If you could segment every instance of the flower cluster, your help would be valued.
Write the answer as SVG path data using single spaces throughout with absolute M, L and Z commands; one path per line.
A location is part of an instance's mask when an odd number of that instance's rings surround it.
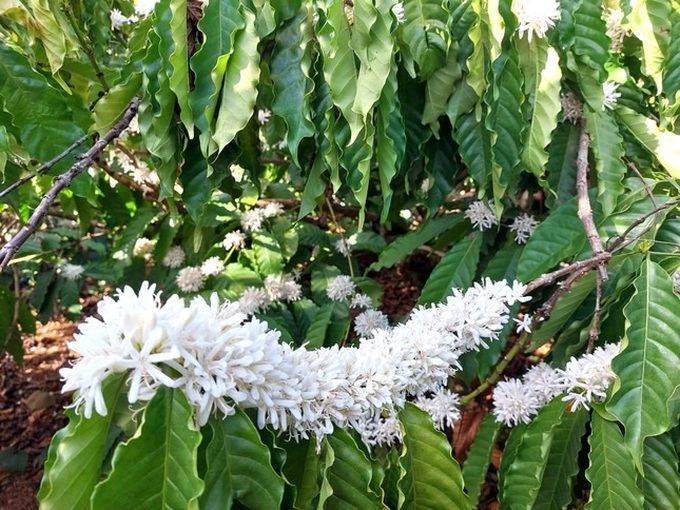
M 615 53 L 622 51 L 624 38 L 630 34 L 629 30 L 623 28 L 622 24 L 623 22 L 624 14 L 621 9 L 617 9 L 609 8 L 605 17 L 607 28 L 607 34 L 611 40 L 610 51 Z
M 608 344 L 604 347 L 597 348 L 592 354 L 587 354 L 577 359 L 572 357 L 564 369 L 554 369 L 543 362 L 528 371 L 521 379 L 512 379 L 498 383 L 493 393 L 494 407 L 493 413 L 498 421 L 510 426 L 520 423 L 529 423 L 534 415 L 546 404 L 560 394 L 565 394 L 562 400 L 571 402 L 570 409 L 575 410 L 582 406 L 587 408 L 591 402 L 604 400 L 608 386 L 617 378 L 611 368 L 611 362 L 619 351 L 619 344 Z
M 675 292 L 675 293 L 680 295 L 680 269 L 679 267 L 672 275 L 671 280 L 672 278 L 673 288 Z
M 84 267 L 80 265 L 72 264 L 68 263 L 64 263 L 59 265 L 59 270 L 62 277 L 67 280 L 75 280 L 79 279 L 82 275 L 84 271 Z
M 576 123 L 582 116 L 583 108 L 583 104 L 572 91 L 565 94 L 561 95 L 561 103 L 563 119 L 572 123 Z
M 137 239 L 133 248 L 133 256 L 138 257 L 144 257 L 151 254 L 155 246 L 154 242 L 149 239 L 145 237 L 140 237 L 142 238 Z
M 242 215 L 240 220 L 241 226 L 246 232 L 256 232 L 262 230 L 262 225 L 265 219 L 280 214 L 283 210 L 283 206 L 277 202 L 269 202 L 264 208 L 258 207 L 253 208 Z
M 510 228 L 515 234 L 515 241 L 519 244 L 525 244 L 530 236 L 531 236 L 538 225 L 538 221 L 532 216 L 527 214 L 523 214 L 515 218 Z
M 602 110 L 604 111 L 607 109 L 613 109 L 621 95 L 619 92 L 617 92 L 619 86 L 616 82 L 610 81 L 606 81 L 603 86 L 604 99 L 602 105 Z
M 274 301 L 283 301 L 290 302 L 299 300 L 302 295 L 302 287 L 295 281 L 293 277 L 288 275 L 280 276 L 268 275 L 265 279 L 264 284 L 269 300 Z
M 137 23 L 140 19 L 135 15 L 127 17 L 118 9 L 115 8 L 111 10 L 110 15 L 111 26 L 113 30 L 122 28 L 124 25 Z
M 295 438 L 316 437 L 318 441 L 338 427 L 353 427 L 368 440 L 379 442 L 392 440 L 396 435 L 385 433 L 394 415 L 410 399 L 429 395 L 430 404 L 421 399 L 421 404 L 433 410 L 441 424 L 450 424 L 455 417 L 455 399 L 441 389 L 456 369 L 460 355 L 466 350 L 479 348 L 497 337 L 508 319 L 509 306 L 523 298 L 525 286 L 487 281 L 462 292 L 455 290 L 445 303 L 416 309 L 408 321 L 390 330 L 378 330 L 372 338 L 362 340 L 357 347 L 341 348 L 337 346 L 312 350 L 279 342 L 279 332 L 270 330 L 264 322 L 246 316 L 240 303 L 220 303 L 215 295 L 209 301 L 197 296 L 187 305 L 175 295 L 162 304 L 154 286 L 144 283 L 138 294 L 128 287 L 101 301 L 98 308 L 99 318 L 88 318 L 68 346 L 82 357 L 71 367 L 61 370 L 65 391 L 77 390 L 74 406 L 89 417 L 95 412 L 104 416 L 108 411 L 102 392 L 102 382 L 112 374 L 126 373 L 128 402 L 148 401 L 160 385 L 181 388 L 194 408 L 197 425 L 204 425 L 213 412 L 230 416 L 236 407 L 257 409 L 258 427 L 270 426 Z
M 187 266 L 179 271 L 176 278 L 176 282 L 181 291 L 186 293 L 197 292 L 203 285 L 205 277 L 200 267 Z
M 472 223 L 473 227 L 483 231 L 491 228 L 498 223 L 498 221 L 492 208 L 493 207 L 488 205 L 483 201 L 479 200 L 471 203 L 467 210 L 465 212 L 465 217 L 469 219 Z
M 181 267 L 184 262 L 186 257 L 183 249 L 179 246 L 174 246 L 169 248 L 167 252 L 162 261 L 163 265 L 172 269 Z
M 237 250 L 242 249 L 245 245 L 245 236 L 240 230 L 236 230 L 227 234 L 226 233 L 223 243 L 224 248 L 228 251 L 233 250 Z
M 556 22 L 560 17 L 560 4 L 558 0 L 514 0 L 512 4 L 512 10 L 519 22 L 519 37 L 522 38 L 526 32 L 529 43 L 531 42 L 534 35 L 538 38 L 543 38 L 547 32 L 549 28 L 554 27 Z
M 343 237 L 339 238 L 334 244 L 335 250 L 342 255 L 346 257 L 351 255 L 351 245 L 350 241 Z
M 364 309 L 364 311 L 358 314 L 354 320 L 354 329 L 357 334 L 364 338 L 369 338 L 378 330 L 386 330 L 390 328 L 388 317 L 383 313 L 374 309 L 371 299 L 368 295 L 356 292 L 356 287 L 350 276 L 340 275 L 331 280 L 328 284 L 327 289 L 327 295 L 331 300 L 349 303 L 350 308 Z

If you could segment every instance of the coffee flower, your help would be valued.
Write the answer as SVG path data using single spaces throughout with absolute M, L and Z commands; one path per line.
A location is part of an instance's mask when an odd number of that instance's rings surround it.
M 560 18 L 560 5 L 558 0 L 514 0 L 512 4 L 512 10 L 519 22 L 519 37 L 522 38 L 526 34 L 529 42 L 531 42 L 533 37 L 541 38 L 545 37 L 548 29 L 555 26 L 555 22 Z
M 473 227 L 483 231 L 491 228 L 498 223 L 498 221 L 492 208 L 483 201 L 479 200 L 479 201 L 472 202 L 465 212 L 465 217 L 469 219 L 472 223 Z

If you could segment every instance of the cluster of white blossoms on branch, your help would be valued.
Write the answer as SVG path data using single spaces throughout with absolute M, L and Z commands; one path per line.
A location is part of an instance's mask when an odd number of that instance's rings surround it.
M 554 27 L 556 22 L 560 17 L 560 4 L 558 0 L 514 0 L 512 4 L 512 10 L 519 22 L 519 26 L 518 30 L 520 39 L 525 33 L 529 42 L 531 42 L 533 37 L 544 38 L 549 28 Z
M 344 275 L 340 275 L 329 281 L 326 292 L 328 297 L 334 301 L 344 302 L 348 303 L 350 308 L 363 309 L 364 311 L 358 314 L 354 320 L 354 330 L 360 337 L 369 338 L 378 330 L 390 330 L 389 319 L 383 312 L 374 309 L 371 298 L 367 295 L 356 291 L 356 287 L 350 276 Z
M 318 441 L 337 427 L 353 427 L 375 443 L 393 441 L 395 426 L 390 419 L 410 399 L 417 399 L 426 407 L 437 407 L 435 419 L 442 424 L 450 424 L 456 415 L 454 398 L 442 389 L 449 377 L 455 373 L 461 353 L 471 349 L 476 350 L 497 338 L 509 318 L 509 306 L 518 301 L 526 301 L 524 284 L 487 281 L 462 292 L 456 290 L 444 303 L 416 309 L 408 321 L 389 330 L 375 331 L 371 339 L 362 339 L 356 347 L 331 347 L 312 350 L 279 342 L 280 332 L 268 328 L 267 324 L 243 314 L 240 303 L 220 302 L 215 294 L 208 300 L 196 296 L 188 305 L 180 297 L 172 296 L 163 304 L 154 286 L 144 283 L 138 294 L 128 287 L 101 301 L 98 307 L 99 318 L 89 317 L 80 327 L 69 347 L 82 357 L 71 367 L 62 369 L 63 391 L 77 390 L 73 405 L 87 417 L 109 413 L 102 391 L 102 383 L 113 374 L 126 372 L 127 398 L 131 404 L 150 400 L 161 385 L 182 389 L 195 411 L 197 425 L 204 425 L 213 412 L 230 416 L 236 407 L 256 409 L 258 427 L 269 426 L 294 438 L 316 437 Z M 420 397 L 443 403 L 443 407 L 425 403 Z
M 463 215 L 471 221 L 474 228 L 477 228 L 482 231 L 489 229 L 499 223 L 493 210 L 493 202 L 488 206 L 482 199 L 471 203 Z
M 620 343 L 611 343 L 596 349 L 593 353 L 584 355 L 579 358 L 572 357 L 564 369 L 555 369 L 544 363 L 537 365 L 531 369 L 521 379 L 512 379 L 498 383 L 493 393 L 494 407 L 493 413 L 498 421 L 510 426 L 520 423 L 529 423 L 534 415 L 545 405 L 559 395 L 564 394 L 563 400 L 569 402 L 572 411 L 582 406 L 587 409 L 592 402 L 600 402 L 605 399 L 607 388 L 617 378 L 611 367 L 612 360 L 620 351 Z

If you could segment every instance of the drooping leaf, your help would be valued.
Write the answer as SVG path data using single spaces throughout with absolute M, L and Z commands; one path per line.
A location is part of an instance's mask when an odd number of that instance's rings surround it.
M 404 22 L 403 37 L 405 45 L 418 65 L 418 74 L 421 79 L 427 79 L 438 69 L 445 65 L 449 47 L 449 34 L 447 29 L 448 15 L 445 4 L 436 0 L 415 0 L 404 3 Z
M 455 244 L 442 258 L 432 272 L 421 293 L 418 303 L 423 304 L 438 303 L 444 300 L 451 292 L 453 288 L 465 289 L 471 285 L 474 279 L 480 254 L 482 235 L 474 234 Z
M 305 338 L 305 342 L 310 349 L 318 348 L 324 345 L 327 330 L 332 318 L 333 312 L 335 307 L 335 303 L 327 303 L 322 305 L 311 321 Z
M 130 78 L 123 83 L 117 85 L 112 88 L 107 95 L 97 102 L 94 109 L 93 114 L 94 123 L 90 130 L 95 131 L 101 135 L 105 134 L 122 116 L 133 97 L 137 95 L 142 84 L 142 74 L 137 72 L 130 75 Z
M 552 210 L 560 206 L 576 194 L 576 157 L 581 129 L 572 123 L 564 123 L 559 125 L 552 135 L 552 139 L 548 148 L 549 157 L 546 168 L 548 185 L 554 194 L 547 197 L 546 204 Z
M 118 401 L 125 398 L 125 374 L 120 374 L 106 380 L 102 388 L 102 394 L 109 413 L 105 416 L 101 416 L 95 412 L 90 418 L 85 418 L 81 411 L 79 415 L 72 409 L 66 412 L 70 423 L 53 437 L 45 464 L 45 470 L 38 495 L 41 508 L 57 510 L 67 508 L 75 510 L 91 509 L 90 499 L 96 484 L 100 481 L 102 465 L 110 447 L 108 436 L 114 420 L 114 409 L 118 406 Z
M 406 473 L 399 482 L 399 487 L 405 496 L 404 509 L 426 509 L 439 510 L 443 508 L 471 509 L 470 498 L 463 492 L 463 477 L 459 466 L 451 455 L 451 447 L 443 433 L 435 430 L 431 417 L 411 403 L 407 403 L 399 414 L 403 435 L 403 448 L 400 461 Z
M 481 188 L 485 187 L 488 180 L 491 176 L 493 167 L 493 162 L 491 150 L 491 136 L 485 125 L 484 118 L 480 120 L 476 118 L 476 114 L 473 112 L 458 117 L 453 136 L 455 140 L 459 145 L 460 154 L 461 158 L 469 170 L 472 177 Z
M 93 508 L 177 509 L 198 509 L 198 497 L 203 489 L 203 483 L 197 474 L 197 452 L 201 434 L 194 428 L 194 413 L 182 390 L 161 386 L 144 411 L 143 417 L 137 433 L 127 442 L 118 446 L 114 453 L 111 473 L 96 486 L 92 499 Z
M 263 444 L 256 427 L 241 409 L 237 409 L 234 415 L 223 417 L 213 416 L 208 423 L 212 433 L 210 441 L 205 450 L 206 462 L 205 489 L 200 498 L 200 509 L 216 509 L 230 508 L 235 499 L 253 510 L 266 510 L 272 508 L 280 508 L 284 492 L 284 480 L 276 472 L 272 466 L 271 454 L 269 448 Z
M 283 268 L 283 257 L 281 253 L 281 249 L 276 240 L 272 235 L 264 231 L 253 234 L 252 244 L 258 272 L 263 278 L 269 275 L 281 275 Z
M 243 6 L 242 11 L 246 27 L 236 33 L 233 46 L 233 53 L 228 59 L 214 131 L 212 137 L 220 151 L 235 138 L 238 133 L 246 126 L 252 115 L 258 92 L 257 87 L 260 77 L 260 54 L 257 47 L 259 42 L 255 26 L 255 15 Z
M 653 79 L 658 89 L 662 91 L 662 76 L 669 44 L 669 35 L 671 28 L 671 2 L 667 0 L 648 0 L 644 2 L 631 2 L 631 11 L 627 16 L 627 26 L 640 41 L 642 45 L 644 73 Z
M 271 76 L 274 98 L 272 105 L 273 112 L 280 116 L 285 120 L 287 127 L 287 144 L 293 159 L 299 166 L 298 153 L 298 147 L 302 139 L 314 135 L 314 125 L 311 118 L 310 103 L 314 83 L 310 77 L 310 72 L 312 56 L 310 47 L 312 36 L 310 14 L 307 8 L 303 8 L 298 12 L 297 16 L 286 22 L 283 28 L 276 33 L 276 45 L 270 62 Z
M 598 83 L 603 83 L 607 77 L 605 65 L 609 57 L 610 40 L 606 34 L 606 25 L 604 20 L 602 3 L 595 0 L 581 0 L 576 10 L 573 14 L 574 38 L 573 50 L 580 60 L 597 72 Z
M 498 476 L 498 485 L 501 498 L 506 488 L 506 484 L 508 471 L 510 470 L 518 453 L 518 449 L 522 441 L 523 435 L 528 425 L 524 423 L 520 423 L 512 428 L 506 442 L 502 453 Z
M 297 491 L 295 502 L 295 508 L 302 510 L 306 510 L 316 508 L 312 503 L 318 498 L 320 487 L 318 478 L 320 457 L 315 450 L 316 442 L 313 440 L 300 440 L 299 442 L 291 441 L 286 442 L 281 446 L 286 450 L 287 458 L 283 470 L 285 477 L 296 487 Z
M 493 450 L 501 428 L 501 424 L 496 421 L 493 413 L 488 413 L 484 419 L 480 428 L 474 439 L 464 464 L 462 471 L 466 492 L 470 498 L 472 508 L 477 506 L 489 467 Z
M 73 35 L 69 24 L 62 13 L 57 10 L 58 16 L 52 11 L 48 0 L 31 0 L 27 3 L 30 5 L 33 15 L 32 26 L 36 31 L 43 44 L 47 58 L 52 74 L 56 75 L 63 66 L 65 57 L 67 53 L 73 45 Z
M 680 300 L 673 290 L 671 279 L 665 271 L 648 257 L 642 264 L 641 273 L 635 283 L 635 293 L 624 310 L 628 324 L 622 352 L 612 361 L 612 368 L 619 378 L 611 398 L 607 404 L 607 410 L 625 425 L 625 444 L 638 468 L 642 469 L 641 460 L 645 438 L 658 435 L 670 429 L 669 401 L 680 384 L 680 372 L 676 369 L 680 364 L 680 330 L 677 326 L 677 312 Z
M 462 78 L 462 70 L 458 61 L 458 44 L 454 42 L 449 49 L 447 59 L 445 65 L 436 71 L 428 78 L 426 88 L 426 99 L 422 122 L 425 124 L 435 124 L 440 116 L 446 113 L 449 99 L 453 93 L 456 83 Z
M 680 89 L 680 10 L 677 2 L 674 0 L 669 19 L 671 24 L 670 35 L 670 42 L 665 57 L 665 61 L 662 67 L 662 87 L 664 92 L 668 97 L 671 103 L 677 103 L 677 94 Z
M 636 484 L 634 463 L 629 451 L 624 444 L 622 435 L 616 423 L 607 421 L 596 412 L 593 416 L 591 423 L 592 430 L 588 440 L 590 447 L 589 459 L 591 463 L 584 474 L 591 484 L 590 498 L 585 508 L 591 510 L 607 509 L 612 510 L 638 510 L 643 507 L 643 499 L 641 491 Z
M 446 215 L 429 219 L 422 226 L 396 239 L 385 248 L 381 253 L 377 261 L 370 266 L 367 271 L 377 271 L 381 269 L 391 267 L 399 262 L 414 251 L 420 246 L 430 241 L 438 235 L 452 228 L 463 220 L 462 215 Z
M 348 432 L 337 427 L 333 433 L 325 438 L 325 443 L 322 448 L 321 460 L 322 466 L 321 470 L 322 478 L 319 506 L 321 508 L 340 508 L 383 509 L 381 498 L 371 488 L 371 483 L 373 472 L 371 463 Z
M 670 433 L 665 433 L 658 436 L 650 437 L 645 440 L 642 460 L 644 476 L 640 477 L 641 485 L 644 498 L 644 510 L 653 510 L 663 508 L 672 508 L 680 499 L 680 472 L 678 464 L 678 455 Z

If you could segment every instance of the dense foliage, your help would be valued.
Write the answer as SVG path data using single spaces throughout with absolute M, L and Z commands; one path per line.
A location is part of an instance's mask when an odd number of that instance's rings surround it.
M 21 336 L 58 311 L 79 318 L 86 293 L 98 296 L 129 285 L 84 324 L 71 348 L 83 358 L 63 372 L 66 390 L 78 389 L 68 425 L 53 439 L 39 496 L 43 508 L 471 508 L 494 496 L 503 508 L 559 508 L 587 502 L 587 508 L 674 508 L 679 500 L 680 388 L 680 136 L 674 127 L 680 110 L 680 4 L 675 0 L 312 0 L 138 0 L 7 0 L 0 3 L 0 308 L 0 348 L 21 361 Z M 418 252 L 427 251 L 434 264 L 414 312 L 391 326 L 379 309 L 382 291 L 374 276 Z M 464 413 L 487 413 L 468 451 L 454 460 L 449 439 Z M 487 477 L 495 447 L 503 449 L 497 478 Z

